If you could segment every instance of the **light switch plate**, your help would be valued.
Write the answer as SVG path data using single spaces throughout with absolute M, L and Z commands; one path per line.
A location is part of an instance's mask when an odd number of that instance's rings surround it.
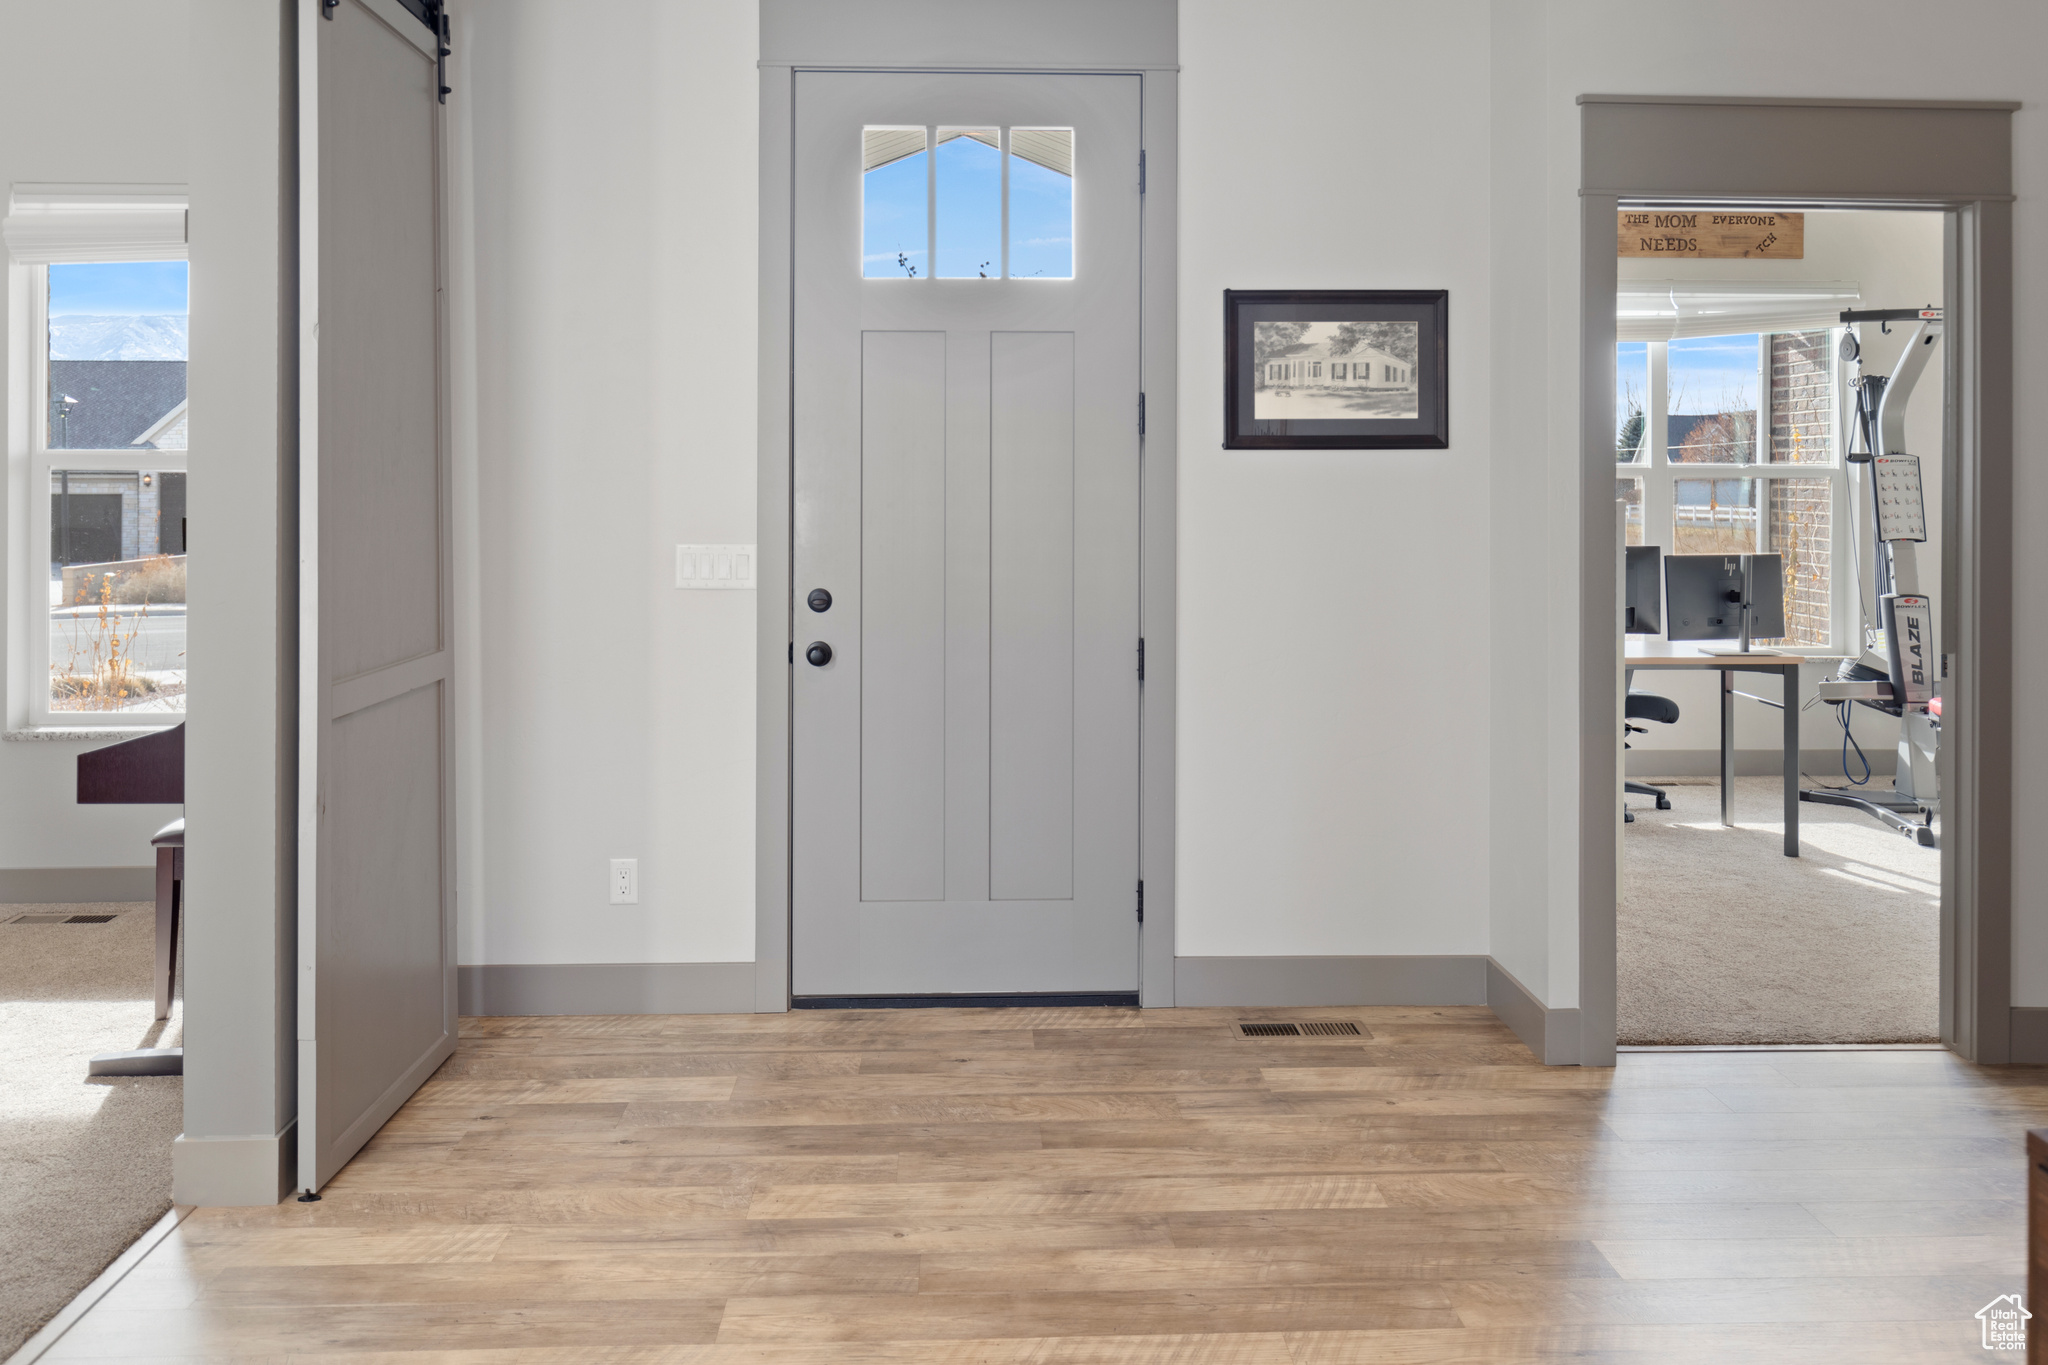
M 756 587 L 756 546 L 751 544 L 679 544 L 676 548 L 676 588 L 695 590 L 750 590 Z

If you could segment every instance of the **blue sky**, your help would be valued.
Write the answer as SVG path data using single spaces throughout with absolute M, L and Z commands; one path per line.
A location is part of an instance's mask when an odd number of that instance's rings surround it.
M 75 314 L 186 314 L 188 310 L 188 263 L 181 261 L 78 264 L 54 264 L 49 267 L 49 314 L 54 317 Z
M 1011 275 L 1017 277 L 1070 278 L 1075 272 L 1072 240 L 1074 179 L 1019 158 L 1013 158 L 1011 173 Z
M 901 252 L 920 278 L 930 274 L 926 258 L 926 153 L 920 152 L 863 174 L 863 275 L 867 277 L 905 276 L 906 272 L 896 259 Z
M 941 144 L 936 151 L 937 229 L 936 273 L 939 278 L 1001 277 L 1001 154 L 996 148 L 963 136 Z
M 1667 388 L 1670 413 L 1699 413 L 1753 409 L 1758 391 L 1758 339 L 1755 333 L 1735 336 L 1683 339 L 1667 343 Z M 1617 345 L 1616 423 L 1618 432 L 1632 406 L 1647 408 L 1648 342 L 1624 342 Z
M 1002 269 L 1001 155 L 993 146 L 963 136 L 941 144 L 936 151 L 938 278 L 997 277 Z M 925 261 L 926 153 L 919 153 L 864 174 L 863 273 L 866 277 L 904 277 L 906 262 L 921 278 L 932 274 Z M 1072 276 L 1072 179 L 1013 156 L 1011 164 L 1011 275 L 1064 278 Z
M 1682 339 L 1668 343 L 1667 380 L 1670 413 L 1705 413 L 1753 409 L 1758 391 L 1758 340 L 1755 334 L 1737 336 Z

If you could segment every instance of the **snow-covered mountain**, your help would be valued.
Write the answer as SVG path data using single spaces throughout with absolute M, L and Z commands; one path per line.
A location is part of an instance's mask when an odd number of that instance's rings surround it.
M 50 360 L 187 360 L 187 314 L 115 315 L 76 314 L 54 317 L 49 320 Z

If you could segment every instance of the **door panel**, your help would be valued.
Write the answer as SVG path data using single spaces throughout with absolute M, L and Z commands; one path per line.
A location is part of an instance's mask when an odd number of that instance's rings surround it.
M 1074 345 L 1070 333 L 996 333 L 991 339 L 991 612 L 991 898 L 996 900 L 1065 899 L 1073 895 L 1075 578 L 1074 573 Z
M 863 901 L 940 900 L 945 896 L 945 583 L 946 337 L 942 332 L 869 332 L 863 338 L 862 407 L 861 868 L 861 897 Z
M 792 979 L 797 996 L 1130 991 L 1137 987 L 1138 280 L 1137 77 L 802 72 L 796 78 L 794 445 Z M 910 276 L 925 247 L 906 242 L 901 275 L 863 277 L 863 129 L 909 129 L 912 154 L 950 129 L 1072 129 L 1073 240 L 1080 273 L 1072 280 Z M 918 232 L 898 182 L 896 231 Z M 833 647 L 823 668 L 803 658 L 813 639 Z M 804 605 L 816 587 L 834 597 L 824 614 Z
M 314 1113 L 321 1144 L 330 1149 L 358 1117 L 371 1110 L 392 1081 L 390 1059 L 415 1059 L 433 1049 L 443 1030 L 439 976 L 440 932 L 438 916 L 420 911 L 439 902 L 441 874 L 439 819 L 442 779 L 438 763 L 411 761 L 412 754 L 438 757 L 441 750 L 439 684 L 433 684 L 354 712 L 333 722 L 325 786 L 328 838 L 322 852 L 330 866 L 327 909 L 320 919 L 321 1034 L 347 1044 L 322 1049 L 322 1092 Z
M 325 19 L 319 0 L 304 0 L 298 9 L 300 124 L 300 497 L 299 1186 L 319 1190 L 453 1050 L 456 1040 L 448 629 L 448 473 L 442 403 L 440 117 L 432 34 L 392 0 L 342 0 Z

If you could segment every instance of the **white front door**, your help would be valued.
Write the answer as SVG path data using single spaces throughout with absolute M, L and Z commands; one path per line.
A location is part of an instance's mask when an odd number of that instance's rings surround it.
M 803 73 L 795 78 L 793 437 L 793 993 L 799 997 L 1132 992 L 1138 988 L 1139 409 L 1140 79 L 1129 75 Z

